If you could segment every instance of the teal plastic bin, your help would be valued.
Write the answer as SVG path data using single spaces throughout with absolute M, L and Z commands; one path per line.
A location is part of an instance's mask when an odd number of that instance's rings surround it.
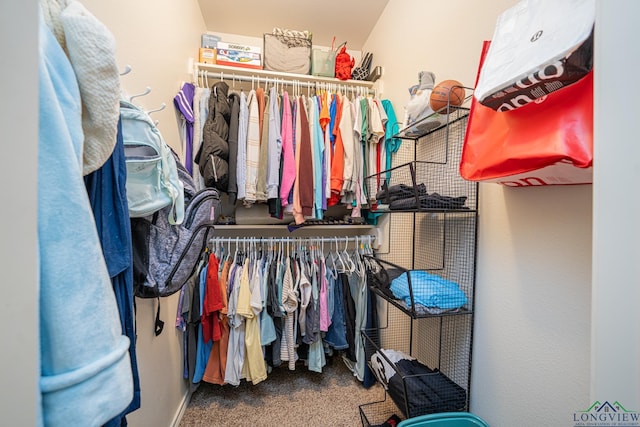
M 439 413 L 424 415 L 405 420 L 399 423 L 397 427 L 490 427 L 489 424 L 480 418 L 470 413 L 464 412 L 446 412 L 444 413 Z

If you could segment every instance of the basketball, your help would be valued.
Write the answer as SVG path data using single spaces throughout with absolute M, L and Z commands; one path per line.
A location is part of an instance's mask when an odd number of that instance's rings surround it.
M 439 112 L 443 114 L 448 114 L 447 106 L 454 107 L 462 105 L 465 97 L 465 90 L 463 86 L 459 81 L 453 80 L 446 80 L 437 84 L 432 91 L 430 97 L 430 106 L 435 112 Z

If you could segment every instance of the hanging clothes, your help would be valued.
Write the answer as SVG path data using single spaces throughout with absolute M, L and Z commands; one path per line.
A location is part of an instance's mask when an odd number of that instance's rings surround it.
M 328 206 L 334 206 L 338 204 L 341 196 L 343 183 L 344 161 L 345 154 L 342 136 L 340 129 L 340 122 L 342 119 L 342 100 L 340 94 L 334 96 L 330 111 L 331 121 L 330 120 L 331 143 L 330 154 L 329 185 L 329 195 Z
M 246 151 L 246 162 L 244 166 L 246 170 L 245 195 L 244 202 L 245 207 L 249 207 L 257 201 L 257 185 L 259 162 L 260 132 L 259 127 L 259 113 L 257 96 L 255 90 L 251 90 L 247 99 L 249 116 L 248 117 Z
M 206 88 L 196 87 L 193 102 L 194 121 L 193 126 L 193 148 L 192 153 L 197 153 L 202 145 L 203 139 L 203 130 L 206 119 L 208 115 L 209 107 L 210 88 Z M 204 180 L 201 174 L 197 163 L 194 156 L 192 160 L 192 169 L 191 173 L 194 179 L 197 190 L 204 188 Z
M 228 199 L 230 206 L 235 206 L 238 193 L 238 162 L 239 140 L 240 116 L 240 95 L 233 92 L 229 96 L 229 101 L 231 105 L 231 112 L 229 128 L 229 137 L 228 141 L 229 151 L 229 176 L 228 189 L 227 191 L 229 199 Z
M 260 265 L 259 271 L 260 279 L 260 287 L 261 307 L 259 323 L 260 325 L 260 341 L 262 346 L 266 346 L 277 340 L 277 335 L 274 322 L 272 316 L 267 310 L 267 305 L 270 298 L 269 294 L 270 290 L 269 281 L 271 280 L 275 282 L 275 275 L 270 276 L 271 265 L 274 264 L 270 252 L 268 256 L 266 256 L 261 253 L 259 261 Z
M 354 273 L 350 276 L 349 281 L 350 288 L 355 305 L 356 312 L 354 344 L 355 348 L 356 364 L 354 373 L 358 380 L 363 381 L 366 363 L 364 344 L 360 335 L 360 331 L 364 329 L 366 325 L 367 309 L 367 292 L 366 275 L 363 263 L 361 257 L 355 251 L 352 255 L 352 261 L 355 266 Z
M 101 425 L 123 412 L 132 401 L 134 388 L 129 349 L 131 342 L 122 332 L 116 300 L 83 179 L 83 156 L 82 103 L 75 73 L 65 53 L 40 15 L 39 28 L 39 67 L 38 216 L 39 307 L 40 337 L 39 404 L 37 417 L 41 425 Z M 117 132 L 114 121 L 113 136 Z
M 300 160 L 298 168 L 299 193 L 301 209 L 301 216 L 295 219 L 298 224 L 304 222 L 304 217 L 311 217 L 314 213 L 314 179 L 313 158 L 313 149 L 311 135 L 311 127 L 309 119 L 308 102 L 303 96 L 299 99 L 300 129 L 301 134 L 300 143 L 298 148 L 300 152 Z
M 269 280 L 267 299 L 267 311 L 273 321 L 275 332 L 275 340 L 265 348 L 265 358 L 268 364 L 273 367 L 281 366 L 281 344 L 284 324 L 283 323 L 284 309 L 282 306 L 282 293 L 285 270 L 282 258 L 281 253 L 278 253 L 269 265 Z
M 226 193 L 228 189 L 229 169 L 228 159 L 229 155 L 229 147 L 228 143 L 231 108 L 228 97 L 229 86 L 222 81 L 213 85 L 209 99 L 209 112 L 203 128 L 203 142 L 196 156 L 196 160 L 198 164 L 206 186 L 215 188 Z
M 195 371 L 197 355 L 198 328 L 200 323 L 201 317 L 199 310 L 199 304 L 193 304 L 200 298 L 195 294 L 198 294 L 200 265 L 183 286 L 181 294 L 181 314 L 183 318 L 186 331 L 183 337 L 184 357 L 184 378 L 188 380 L 190 385 L 190 392 L 197 390 L 197 384 L 192 381 Z
M 219 312 L 224 307 L 219 278 L 219 261 L 214 252 L 209 254 L 209 258 L 206 270 L 205 283 L 205 291 L 202 315 L 203 337 L 206 344 L 212 341 L 219 341 L 222 333 L 219 320 Z
M 333 97 L 327 92 L 324 92 L 322 96 L 319 97 L 322 104 L 322 108 L 320 114 L 320 124 L 324 141 L 323 153 L 322 186 L 322 207 L 323 211 L 326 211 L 328 206 L 328 201 L 331 191 L 330 185 L 331 165 L 332 137 L 331 123 L 332 119 L 330 109 Z
M 240 239 L 236 239 L 236 251 L 233 259 L 229 256 L 222 262 L 224 251 L 216 237 L 208 244 L 194 273 L 181 291 L 176 326 L 184 330 L 185 372 L 194 388 L 202 381 L 217 384 L 239 385 L 242 379 L 257 384 L 267 379 L 267 366 L 278 367 L 284 360 L 290 370 L 295 370 L 298 361 L 303 360 L 308 370 L 321 373 L 326 363 L 326 352 L 345 350 L 342 358 L 360 381 L 368 380 L 364 348 L 360 335 L 361 330 L 372 325 L 370 296 L 367 292 L 364 265 L 359 250 L 348 253 L 346 249 L 325 255 L 324 251 L 310 239 L 308 247 L 297 243 L 293 254 L 284 256 L 282 244 L 265 248 L 266 241 L 259 244 L 243 241 L 240 249 Z
M 275 201 L 278 197 L 279 192 L 278 190 L 280 179 L 280 170 L 282 151 L 281 118 L 277 92 L 273 86 L 270 90 L 269 100 L 268 131 L 268 148 L 267 175 L 266 179 L 267 183 L 267 198 L 270 204 L 270 212 L 275 211 Z
M 311 297 L 311 301 L 307 310 L 307 333 L 304 342 L 309 344 L 309 348 L 307 360 L 308 369 L 315 372 L 321 373 L 326 363 L 324 348 L 320 334 L 319 288 L 319 276 L 320 272 L 318 259 L 314 257 L 311 266 L 312 288 Z
M 312 150 L 313 184 L 313 209 L 312 216 L 317 219 L 322 219 L 324 214 L 323 205 L 326 207 L 326 200 L 324 200 L 324 185 L 323 181 L 324 167 L 324 135 L 322 131 L 319 119 L 320 107 L 318 103 L 318 97 L 311 97 L 309 104 L 309 116 Z
M 269 216 L 282 219 L 284 214 L 292 214 L 294 222 L 298 225 L 309 219 L 322 219 L 330 207 L 341 204 L 350 209 L 352 218 L 365 215 L 365 221 L 375 223 L 377 202 L 374 190 L 382 187 L 382 172 L 390 168 L 392 155 L 397 149 L 397 141 L 387 144 L 397 126 L 397 121 L 390 101 L 359 94 L 349 96 L 324 90 L 318 92 L 313 96 L 291 96 L 286 90 L 279 93 L 276 84 L 268 89 L 259 87 L 246 93 L 229 93 L 227 100 L 230 107 L 228 161 L 229 165 L 228 182 L 229 203 L 233 208 L 239 198 L 248 209 L 257 203 L 266 203 Z M 193 146 L 199 145 L 199 127 L 208 113 L 202 101 L 207 95 L 206 89 L 196 87 L 193 99 Z
M 256 96 L 258 104 L 259 126 L 259 154 L 258 171 L 256 185 L 256 201 L 261 202 L 267 202 L 267 177 L 268 147 L 269 131 L 268 127 L 269 117 L 269 109 L 267 107 L 269 103 L 269 98 L 262 87 L 256 88 Z
M 387 155 L 386 154 L 385 170 L 389 171 L 392 168 L 392 154 L 398 151 L 402 142 L 402 139 L 392 137 L 400 131 L 400 125 L 396 117 L 391 101 L 387 100 L 382 100 L 382 104 L 387 116 L 387 121 L 385 129 L 385 144 Z M 387 174 L 387 180 L 390 176 L 390 171 Z
M 196 351 L 196 356 L 195 367 L 192 382 L 195 384 L 199 383 L 202 379 L 208 360 L 212 347 L 212 341 L 206 341 L 204 337 L 204 330 L 202 321 L 204 310 L 204 301 L 206 294 L 207 263 L 199 272 L 198 280 L 194 288 L 192 307 L 197 306 L 200 314 L 200 320 L 197 324 Z
M 176 111 L 176 115 L 179 120 L 179 125 L 182 151 L 180 155 L 180 159 L 187 170 L 193 177 L 193 161 L 194 157 L 193 153 L 194 123 L 194 107 L 195 85 L 187 82 L 182 85 L 179 91 L 173 100 Z
M 229 296 L 228 317 L 230 330 L 226 369 L 225 370 L 225 382 L 234 386 L 239 385 L 242 377 L 242 367 L 244 363 L 245 355 L 245 324 L 244 317 L 237 313 L 238 298 L 240 286 L 240 281 L 243 268 L 234 261 L 229 277 Z
M 240 95 L 239 112 L 238 138 L 237 161 L 236 167 L 237 183 L 237 200 L 245 201 L 246 196 L 246 173 L 247 139 L 249 116 L 249 109 L 247 101 L 247 97 L 245 93 L 241 91 Z
M 345 307 L 346 307 L 345 300 L 343 279 L 345 275 L 337 272 L 335 268 L 330 271 L 328 278 L 330 282 L 333 282 L 334 307 L 330 325 L 325 338 L 326 342 L 332 347 L 337 350 L 344 350 L 349 348 L 349 344 L 347 340 L 347 321 Z
M 283 95 L 283 112 L 281 125 L 282 139 L 282 175 L 279 195 L 281 205 L 285 208 L 285 212 L 291 212 L 291 207 L 289 203 L 289 196 L 292 191 L 296 176 L 296 162 L 293 145 L 293 122 L 292 107 L 290 102 L 288 93 L 285 91 Z
M 133 267 L 130 223 L 126 193 L 126 168 L 121 121 L 118 125 L 117 141 L 112 155 L 101 168 L 85 176 L 85 183 L 94 215 L 95 222 L 117 303 L 122 329 L 130 341 L 129 354 L 133 377 L 134 392 L 132 401 L 122 413 L 108 422 L 106 426 L 118 427 L 126 422 L 125 415 L 140 408 L 140 383 L 138 371 L 136 351 L 135 322 L 133 285 Z
M 296 171 L 296 177 L 294 182 L 292 198 L 293 205 L 292 212 L 296 225 L 305 222 L 300 193 L 301 183 L 301 162 L 302 128 L 302 113 L 301 111 L 303 103 L 301 101 L 300 97 L 297 97 L 294 104 L 294 126 L 294 148 Z M 309 159 L 307 153 L 306 162 Z M 308 177 L 306 177 L 306 181 L 308 181 Z
M 229 339 L 228 307 L 227 294 L 228 286 L 227 281 L 232 261 L 228 258 L 224 262 L 219 278 L 221 299 L 223 306 L 219 313 L 219 319 L 221 334 L 219 341 L 214 340 L 208 362 L 203 377 L 203 381 L 214 384 L 222 385 L 226 382 L 224 380 Z
M 242 369 L 242 376 L 255 385 L 266 379 L 267 375 L 260 341 L 259 314 L 262 307 L 262 303 L 260 299 L 259 280 L 257 272 L 259 267 L 258 263 L 254 261 L 252 266 L 247 256 L 244 262 L 240 279 L 237 304 L 236 309 L 236 314 L 245 317 L 245 332 L 244 336 L 245 354 L 244 363 Z M 250 267 L 252 271 L 251 277 L 249 274 Z
M 319 301 L 319 328 L 321 332 L 327 332 L 331 322 L 331 315 L 329 311 L 329 281 L 326 274 L 328 274 L 325 262 L 324 254 L 320 254 L 320 265 L 319 278 L 320 282 Z
M 281 303 L 284 313 L 284 328 L 281 349 L 281 361 L 288 361 L 288 366 L 290 370 L 295 370 L 295 364 L 298 358 L 295 348 L 295 343 L 294 324 L 295 314 L 298 307 L 298 296 L 297 289 L 294 285 L 291 269 L 291 260 L 287 256 L 285 267 L 282 294 L 282 299 Z

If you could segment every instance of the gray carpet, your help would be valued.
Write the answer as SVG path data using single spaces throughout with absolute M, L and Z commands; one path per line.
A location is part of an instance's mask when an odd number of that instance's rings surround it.
M 339 357 L 331 358 L 321 374 L 308 371 L 303 364 L 298 364 L 295 371 L 290 371 L 284 366 L 274 369 L 265 381 L 255 386 L 243 381 L 238 387 L 214 385 L 202 382 L 198 389 L 193 395 L 181 421 L 180 427 L 203 426 L 281 426 L 279 425 L 316 427 L 325 426 L 344 426 L 353 427 L 362 425 L 359 413 L 359 405 L 384 399 L 383 388 L 376 384 L 369 389 L 364 388 L 347 368 Z

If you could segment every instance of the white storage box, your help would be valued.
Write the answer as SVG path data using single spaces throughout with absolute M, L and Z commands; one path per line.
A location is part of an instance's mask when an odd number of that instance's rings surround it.
M 234 43 L 218 42 L 216 50 L 216 64 L 240 67 L 246 68 L 261 69 L 262 67 L 261 59 L 262 49 L 258 47 Z

